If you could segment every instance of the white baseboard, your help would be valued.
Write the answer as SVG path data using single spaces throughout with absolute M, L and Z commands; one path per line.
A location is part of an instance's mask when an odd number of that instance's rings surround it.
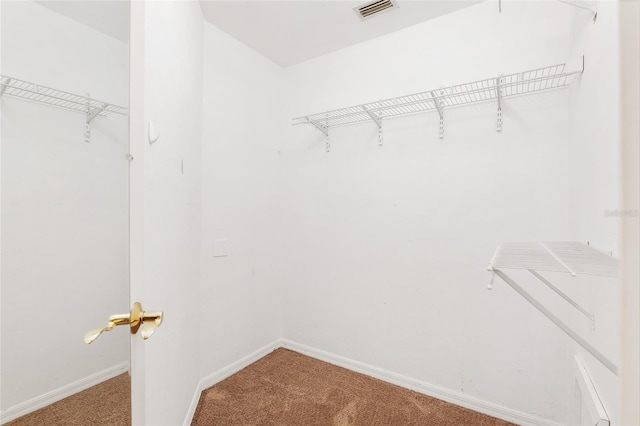
M 451 403 L 485 414 L 524 426 L 563 426 L 556 422 L 540 417 L 508 408 L 442 387 L 424 382 L 347 358 L 291 341 L 287 339 L 279 339 L 267 345 L 202 379 L 195 392 L 189 410 L 185 419 L 184 426 L 190 425 L 199 401 L 202 390 L 212 386 L 244 368 L 276 349 L 281 347 L 360 373 Z
M 596 388 L 590 377 L 588 370 L 580 358 L 574 355 L 575 364 L 574 369 L 575 379 L 581 395 L 580 404 L 584 406 L 589 416 L 588 420 L 589 424 L 600 426 L 609 426 L 611 422 L 606 410 L 599 396 Z
M 189 409 L 185 418 L 184 426 L 190 425 L 196 410 L 202 391 L 225 379 L 267 355 L 274 350 L 281 347 L 360 373 L 448 402 L 505 420 L 526 426 L 561 426 L 558 423 L 526 413 L 521 412 L 508 408 L 448 389 L 414 379 L 367 364 L 298 343 L 285 339 L 278 339 L 262 347 L 238 360 L 200 380 L 193 396 Z M 125 362 L 49 392 L 25 402 L 12 407 L 0 413 L 0 425 L 72 395 L 123 373 L 129 371 L 129 363 Z
M 129 371 L 129 362 L 122 363 L 101 371 L 74 382 L 53 390 L 7 409 L 0 413 L 0 424 L 4 424 L 10 421 L 68 397 L 98 384 L 104 381 L 112 378 Z
M 274 350 L 282 346 L 282 341 L 279 339 L 272 342 L 234 362 L 201 379 L 196 389 L 190 406 L 184 421 L 184 426 L 191 425 L 200 397 L 202 391 L 225 379 L 267 355 Z
M 485 414 L 525 426 L 562 426 L 558 423 L 526 413 L 521 412 L 489 402 L 458 392 L 414 379 L 367 364 L 294 342 L 286 339 L 281 339 L 281 346 L 299 353 L 360 373 L 415 391 L 419 393 L 445 401 Z

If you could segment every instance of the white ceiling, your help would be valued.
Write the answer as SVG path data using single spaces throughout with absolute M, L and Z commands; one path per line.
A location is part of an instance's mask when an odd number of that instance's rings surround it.
M 444 15 L 480 2 L 481 0 L 396 0 L 399 7 L 362 21 L 352 9 L 367 1 L 331 0 L 297 1 L 293 0 L 200 0 L 203 15 L 207 21 L 281 66 L 285 67 Z M 36 3 L 127 43 L 129 36 L 129 0 L 41 0 Z
M 480 2 L 482 0 L 398 0 L 398 10 L 391 10 L 363 21 L 359 17 L 352 8 L 368 2 L 365 0 L 358 1 L 342 0 L 289 1 L 255 0 L 251 1 L 239 0 L 200 0 L 201 7 L 206 20 L 212 24 L 283 67 L 291 65 L 431 19 Z
M 105 1 L 89 0 L 47 0 L 35 2 L 41 5 L 67 17 L 113 37 L 128 44 L 129 34 L 129 1 L 125 0 L 109 0 Z

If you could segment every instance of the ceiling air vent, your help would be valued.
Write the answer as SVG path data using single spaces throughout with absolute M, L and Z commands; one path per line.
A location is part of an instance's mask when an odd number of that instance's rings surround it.
M 369 2 L 353 9 L 359 15 L 361 20 L 367 19 L 384 11 L 387 11 L 398 8 L 398 6 L 395 0 L 376 0 L 378 1 Z

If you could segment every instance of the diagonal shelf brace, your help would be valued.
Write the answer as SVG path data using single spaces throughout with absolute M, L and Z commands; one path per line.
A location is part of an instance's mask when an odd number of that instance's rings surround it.
M 544 277 L 536 271 L 532 269 L 527 270 L 537 278 L 543 283 L 575 308 L 592 321 L 592 328 L 595 324 L 595 319 L 594 315 L 580 305 L 550 282 Z
M 431 91 L 430 93 L 432 97 L 434 104 L 438 112 L 441 119 L 443 119 L 443 108 L 438 98 L 435 94 L 434 91 Z
M 365 106 L 363 105 L 362 107 L 364 111 L 368 114 L 378 127 L 379 129 L 382 128 L 382 119 Z
M 493 272 L 497 275 L 523 297 L 540 312 L 550 320 L 571 338 L 605 366 L 608 369 L 617 376 L 618 374 L 618 367 L 610 360 L 568 326 L 548 309 L 513 280 L 500 269 L 493 269 Z
M 103 104 L 102 106 L 98 107 L 96 107 L 87 112 L 86 122 L 88 125 L 92 121 L 104 111 L 107 106 L 107 104 Z
M 313 120 L 310 120 L 309 117 L 306 117 L 307 122 L 311 124 L 319 130 L 326 136 L 328 137 L 328 127 L 317 122 Z
M 544 243 L 540 242 L 537 243 L 566 270 L 572 277 L 576 277 L 577 275 L 559 256 L 547 247 Z
M 362 105 L 363 110 L 364 110 L 375 123 L 378 127 L 378 144 L 379 146 L 383 146 L 382 122 L 382 118 L 367 108 L 366 106 Z

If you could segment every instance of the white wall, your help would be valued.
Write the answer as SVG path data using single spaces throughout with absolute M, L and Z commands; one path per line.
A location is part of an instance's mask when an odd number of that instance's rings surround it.
M 281 68 L 211 25 L 206 24 L 204 34 L 204 71 L 202 173 L 202 277 L 200 306 L 203 325 L 201 336 L 202 372 L 203 378 L 281 337 L 281 287 L 283 271 L 287 266 L 282 234 L 288 232 L 281 219 L 283 188 L 280 181 L 282 162 L 277 148 L 283 133 Z M 227 240 L 228 256 L 213 257 L 214 240 Z
M 128 303 L 128 201 L 127 117 L 115 116 L 93 121 L 91 143 L 84 142 L 84 115 L 4 97 L 2 101 L 2 323 L 1 406 L 4 420 L 19 405 L 114 366 L 128 361 L 128 335 L 125 330 L 115 330 L 90 346 L 85 345 L 82 338 L 88 329 L 106 325 L 108 315 L 127 311 Z M 124 106 L 128 105 L 128 50 L 125 44 L 31 2 L 2 2 L 2 74 L 80 94 L 90 93 L 93 97 Z
M 140 138 L 139 130 L 134 129 L 136 149 L 142 149 L 142 156 L 133 162 L 143 161 L 144 187 L 133 197 L 143 197 L 144 205 L 134 213 L 143 215 L 141 220 L 136 216 L 136 223 L 143 226 L 143 251 L 136 245 L 136 256 L 142 253 L 144 288 L 135 290 L 146 310 L 164 310 L 165 320 L 161 328 L 146 342 L 135 341 L 134 347 L 144 345 L 144 351 L 134 352 L 136 356 L 144 352 L 144 413 L 134 412 L 134 421 L 141 419 L 152 425 L 182 425 L 200 378 L 200 330 L 207 330 L 207 323 L 199 318 L 200 298 L 201 183 L 203 60 L 203 20 L 198 2 L 193 1 L 177 2 L 144 2 L 144 57 L 134 64 L 144 66 L 144 126 L 150 121 L 154 122 L 160 137 L 152 146 Z M 140 126 L 142 120 L 135 118 L 131 126 Z M 134 175 L 139 179 L 140 162 Z M 136 274 L 136 285 L 140 285 L 140 276 Z M 135 28 L 136 44 L 139 35 Z
M 616 47 L 619 42 L 618 3 L 606 2 L 597 2 L 598 16 L 594 24 L 589 11 L 574 9 L 571 27 L 571 52 L 573 56 L 585 55 L 585 70 L 578 83 L 572 87 L 569 106 L 569 154 L 570 240 L 589 242 L 594 248 L 607 252 L 613 251 L 613 255 L 619 259 L 619 216 L 606 213 L 621 210 L 620 102 L 619 70 L 620 52 Z M 568 283 L 573 295 L 597 317 L 594 331 L 588 321 L 577 324 L 576 329 L 592 344 L 616 364 L 620 366 L 620 296 L 618 279 L 581 277 Z M 619 407 L 618 378 L 575 344 L 573 350 L 584 360 L 595 386 L 613 424 L 619 424 Z
M 607 151 L 598 138 L 616 111 L 606 113 L 605 123 L 594 124 L 587 136 L 578 123 L 593 119 L 588 111 L 595 100 L 581 91 L 610 73 L 594 62 L 616 25 L 609 11 L 603 11 L 602 25 L 588 30 L 589 15 L 559 3 L 506 2 L 500 15 L 494 3 L 487 3 L 283 70 L 212 27 L 204 25 L 201 199 L 191 193 L 187 200 L 202 207 L 200 250 L 200 347 L 189 341 L 187 350 L 200 353 L 200 377 L 205 377 L 280 336 L 463 394 L 559 423 L 572 420 L 573 343 L 502 282 L 491 294 L 485 290 L 488 279 L 485 267 L 499 241 L 583 239 L 582 228 L 597 245 L 616 245 L 616 228 L 593 213 L 615 197 L 616 149 Z M 577 89 L 508 100 L 504 107 L 504 133 L 495 133 L 495 104 L 446 111 L 446 139 L 438 140 L 435 113 L 385 122 L 385 147 L 377 148 L 375 127 L 364 125 L 331 131 L 332 153 L 323 152 L 323 137 L 313 129 L 287 127 L 293 116 L 576 59 L 587 52 L 587 69 L 599 70 L 578 80 Z M 180 99 L 175 109 L 197 115 L 198 76 L 189 80 L 189 97 L 172 92 L 170 77 L 197 74 L 198 53 L 192 50 L 181 59 L 187 70 L 167 61 L 182 42 L 199 47 L 200 17 L 187 6 L 161 6 L 146 33 L 154 49 L 147 72 L 154 100 L 162 86 Z M 162 258 L 167 241 L 195 255 L 196 250 L 187 239 L 165 232 L 186 216 L 172 210 L 147 229 L 155 269 L 153 282 L 172 269 L 193 274 L 194 260 Z M 584 163 L 594 159 L 578 142 L 585 137 L 601 152 L 606 180 L 594 186 L 600 195 L 594 199 L 574 187 L 591 173 Z M 174 187 L 176 177 L 167 172 L 181 158 L 175 145 L 149 176 L 163 176 L 153 191 Z M 589 337 L 600 345 L 616 345 L 614 316 L 598 316 L 598 327 Z M 174 125 L 168 111 L 153 119 L 172 131 L 188 132 L 187 141 L 196 141 L 193 115 Z M 584 328 L 583 321 L 529 281 L 525 283 L 572 324 Z M 589 361 L 608 405 L 615 400 L 614 380 Z M 149 378 L 147 403 L 165 407 L 171 402 L 152 389 L 162 381 Z M 213 258 L 213 240 L 228 240 L 228 255 Z M 599 314 L 614 302 L 597 305 L 590 291 L 578 293 Z M 182 296 L 172 290 L 165 296 L 193 298 L 196 292 L 190 277 Z M 171 192 L 158 204 L 147 204 L 154 211 L 170 210 Z M 156 298 L 156 304 L 192 309 L 186 303 Z M 193 367 L 188 365 L 180 390 L 193 381 Z M 173 419 L 184 405 L 183 398 L 169 410 Z M 164 33 L 181 35 L 174 41 L 156 33 L 162 26 Z M 277 290 L 282 281 L 282 318 Z M 181 24 L 190 20 L 199 24 L 189 30 Z M 601 282 L 590 282 L 588 288 L 598 290 Z M 163 111 L 163 101 L 149 103 Z M 280 99 L 281 83 L 285 89 L 285 100 Z
M 331 130 L 331 153 L 324 153 L 324 135 L 312 128 L 299 125 L 287 131 L 283 151 L 286 161 L 288 244 L 289 263 L 284 292 L 284 337 L 295 341 L 505 407 L 566 424 L 573 388 L 569 338 L 505 284 L 498 281 L 493 292 L 486 291 L 489 276 L 485 268 L 500 241 L 561 240 L 569 238 L 569 93 L 565 90 L 504 101 L 504 132 L 496 133 L 496 105 L 492 103 L 445 111 L 445 139 L 438 140 L 438 115 L 428 114 L 391 120 L 384 123 L 384 147 L 378 148 L 376 126 L 367 124 Z M 315 112 L 569 61 L 569 42 L 573 8 L 554 2 L 506 2 L 500 15 L 495 3 L 487 2 L 413 27 L 285 69 L 286 86 L 285 119 Z

